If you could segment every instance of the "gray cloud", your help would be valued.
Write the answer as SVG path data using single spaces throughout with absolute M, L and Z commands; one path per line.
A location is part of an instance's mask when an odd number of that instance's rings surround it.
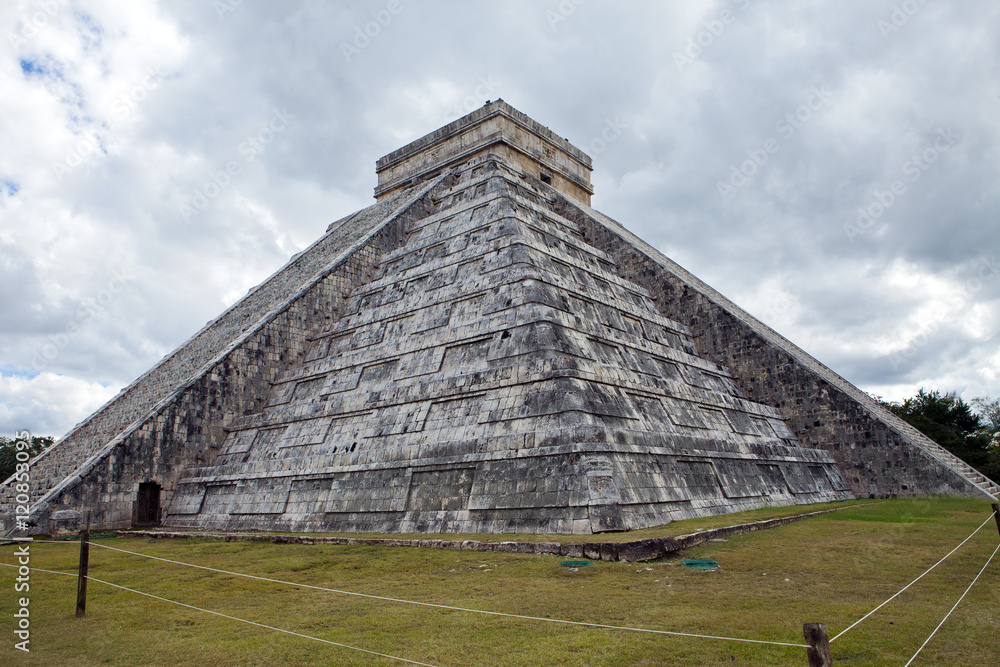
M 898 399 L 923 386 L 1000 395 L 1000 278 L 988 276 L 973 291 L 968 284 L 998 251 L 1000 137 L 999 10 L 993 2 L 926 3 L 895 26 L 893 2 L 788 3 L 738 0 L 696 3 L 506 2 L 425 2 L 273 3 L 245 0 L 219 15 L 216 2 L 116 3 L 84 0 L 56 13 L 32 37 L 4 45 L 0 112 L 0 313 L 0 433 L 24 427 L 61 434 L 321 234 L 328 223 L 370 203 L 376 158 L 498 96 L 594 155 L 596 205 L 864 389 Z M 23 34 L 36 4 L 23 0 L 0 11 L 4 33 Z M 82 306 L 101 297 L 118 269 L 131 277 L 95 317 L 79 314 Z M 860 234 L 850 228 L 895 182 L 906 186 Z M 290 118 L 250 159 L 244 142 L 260 134 L 277 111 Z M 933 147 L 941 127 L 960 137 L 914 173 L 913 158 Z M 40 373 L 31 359 L 72 325 L 77 328 Z M 609 123 L 618 129 L 613 141 L 597 141 Z M 720 196 L 719 182 L 736 188 L 730 202 Z M 739 186 L 732 184 L 734 169 L 750 173 Z M 205 205 L 185 216 L 200 191 Z M 54 163 L 77 163 L 58 175 Z M 240 173 L 224 175 L 234 161 Z

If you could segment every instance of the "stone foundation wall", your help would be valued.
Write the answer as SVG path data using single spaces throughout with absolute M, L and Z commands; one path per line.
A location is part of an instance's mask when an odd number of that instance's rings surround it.
M 506 453 L 482 454 L 348 470 L 290 469 L 281 474 L 219 478 L 184 479 L 180 484 L 166 526 L 236 531 L 245 530 L 352 532 L 423 532 L 584 534 L 647 528 L 674 520 L 773 506 L 845 500 L 850 497 L 840 476 L 825 453 L 774 447 L 766 459 L 761 453 L 676 452 L 669 448 L 644 444 L 579 443 L 572 430 L 565 437 L 569 444 Z
M 870 504 L 852 504 L 846 506 L 705 530 L 675 537 L 663 537 L 632 541 L 565 543 L 542 541 L 496 541 L 384 538 L 329 537 L 307 535 L 192 531 L 174 532 L 161 530 L 151 531 L 132 531 L 117 533 L 118 537 L 137 539 L 183 539 L 216 540 L 228 542 L 265 542 L 274 544 L 319 545 L 355 545 L 385 547 L 414 547 L 560 556 L 568 558 L 626 562 L 639 562 L 677 555 L 686 550 L 711 541 L 773 528 L 831 513 L 867 506 Z

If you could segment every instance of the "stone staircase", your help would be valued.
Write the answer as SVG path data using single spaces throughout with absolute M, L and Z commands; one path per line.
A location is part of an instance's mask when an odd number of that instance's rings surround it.
M 979 489 L 996 500 L 1000 498 L 1000 485 L 987 477 L 935 442 L 904 420 L 874 401 L 866 394 L 862 394 L 870 410 L 875 407 L 874 414 L 881 419 L 909 438 L 910 442 Z
M 986 493 L 996 499 L 1000 498 L 1000 485 L 987 477 L 933 441 L 920 442 L 922 449 Z
M 32 505 L 45 496 L 48 492 L 76 470 L 88 459 L 99 451 L 108 439 L 89 424 L 85 423 L 80 425 L 64 438 L 30 461 L 29 473 L 30 477 L 29 493 Z M 16 493 L 13 484 L 5 483 L 0 486 L 0 515 L 14 511 Z
M 30 493 L 32 505 L 50 490 L 70 475 L 85 461 L 99 450 L 102 442 L 85 438 L 74 438 L 59 443 L 48 450 L 32 462 L 30 469 L 31 478 Z M 4 488 L 0 494 L 0 507 L 6 508 L 8 489 Z

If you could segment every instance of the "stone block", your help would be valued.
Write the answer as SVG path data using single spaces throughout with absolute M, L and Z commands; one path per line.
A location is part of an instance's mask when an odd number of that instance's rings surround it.
M 539 542 L 534 545 L 535 549 L 535 553 L 541 554 L 560 555 L 562 545 L 557 542 Z
M 637 541 L 620 543 L 618 546 L 618 560 L 625 562 L 635 562 L 653 560 L 664 556 L 666 552 L 663 539 L 648 539 Z
M 584 557 L 584 544 L 562 544 L 560 547 L 560 555 L 569 558 L 580 558 Z

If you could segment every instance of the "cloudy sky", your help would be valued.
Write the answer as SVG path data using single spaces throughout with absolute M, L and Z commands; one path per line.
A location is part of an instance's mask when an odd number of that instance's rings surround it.
M 0 435 L 25 429 L 60 436 L 321 234 L 328 223 L 372 203 L 375 159 L 499 96 L 594 157 L 595 207 L 618 220 L 867 392 L 898 400 L 923 387 L 960 392 L 964 398 L 1000 394 L 1000 233 L 1000 5 L 992 0 L 903 0 L 602 2 L 598 0 L 300 2 L 209 1 L 16 0 L 0 6 Z

